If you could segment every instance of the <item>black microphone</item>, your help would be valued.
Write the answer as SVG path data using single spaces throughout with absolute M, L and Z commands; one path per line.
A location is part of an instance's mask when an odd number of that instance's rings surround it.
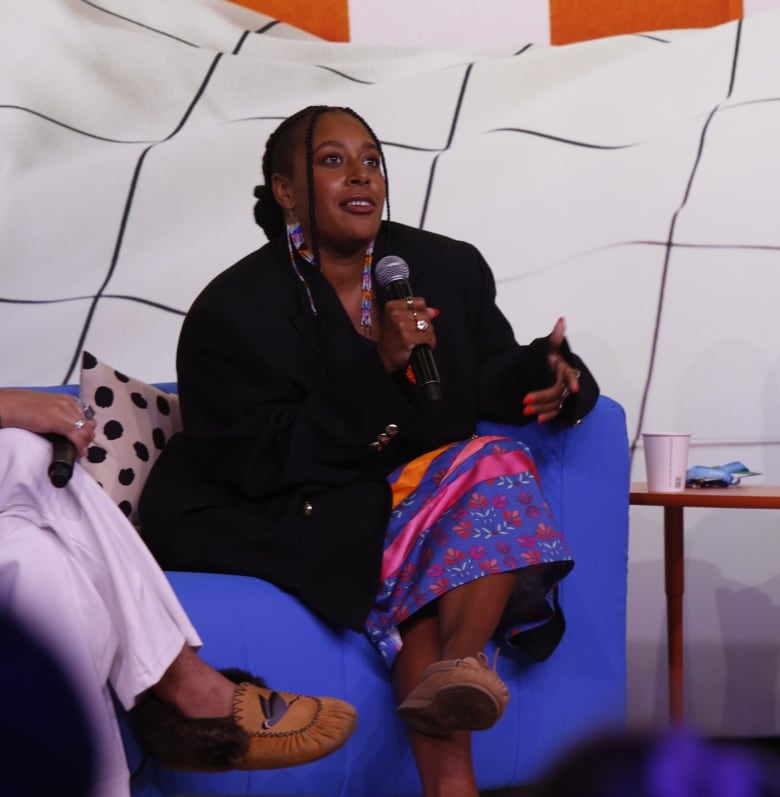
M 377 282 L 385 291 L 389 299 L 405 299 L 414 295 L 408 280 L 409 272 L 409 266 L 401 257 L 390 255 L 382 258 L 375 266 L 375 277 Z M 431 401 L 441 400 L 443 396 L 441 382 L 430 346 L 421 343 L 413 348 L 410 360 L 416 383 L 421 390 L 425 398 Z
M 72 442 L 66 437 L 62 435 L 52 434 L 48 436 L 52 444 L 52 458 L 48 470 L 48 474 L 51 482 L 55 487 L 62 488 L 67 485 L 72 475 L 73 471 L 74 462 L 76 458 L 76 449 Z

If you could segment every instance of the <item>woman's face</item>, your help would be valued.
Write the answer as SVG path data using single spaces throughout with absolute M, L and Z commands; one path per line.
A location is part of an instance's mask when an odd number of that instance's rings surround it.
M 380 153 L 369 131 L 355 118 L 344 112 L 326 112 L 316 120 L 312 142 L 313 176 L 318 240 L 321 254 L 352 254 L 366 246 L 377 234 L 381 220 L 385 198 L 385 182 L 381 169 Z M 305 144 L 302 136 L 295 149 L 292 177 L 274 174 L 274 189 L 277 199 L 285 208 L 292 209 L 301 224 L 305 241 L 310 244 L 308 191 L 306 172 Z

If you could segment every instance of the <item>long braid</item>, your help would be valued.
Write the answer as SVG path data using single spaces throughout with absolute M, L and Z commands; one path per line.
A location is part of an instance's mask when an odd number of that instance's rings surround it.
M 315 264 L 320 266 L 319 236 L 316 215 L 316 209 L 313 168 L 313 134 L 317 118 L 328 110 L 328 106 L 319 106 L 312 111 L 307 128 L 305 138 L 305 153 L 309 222 L 311 238 L 310 245 Z

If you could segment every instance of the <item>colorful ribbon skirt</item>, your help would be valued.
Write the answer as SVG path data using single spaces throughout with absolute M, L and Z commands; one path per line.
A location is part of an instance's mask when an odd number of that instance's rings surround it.
M 510 644 L 522 646 L 523 635 L 554 618 L 557 605 L 553 594 L 557 583 L 574 567 L 572 557 L 540 489 L 537 470 L 530 451 L 523 443 L 505 437 L 483 436 L 448 445 L 401 466 L 388 477 L 393 493 L 393 507 L 386 536 L 379 592 L 364 628 L 390 668 L 402 644 L 399 626 L 414 613 L 452 589 L 489 574 L 518 571 L 518 579 L 496 634 Z

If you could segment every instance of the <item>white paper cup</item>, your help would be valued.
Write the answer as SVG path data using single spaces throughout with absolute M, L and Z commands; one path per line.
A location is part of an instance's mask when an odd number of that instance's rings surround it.
M 690 433 L 643 433 L 643 440 L 648 488 L 649 492 L 673 492 L 682 491 L 685 487 L 690 437 Z

